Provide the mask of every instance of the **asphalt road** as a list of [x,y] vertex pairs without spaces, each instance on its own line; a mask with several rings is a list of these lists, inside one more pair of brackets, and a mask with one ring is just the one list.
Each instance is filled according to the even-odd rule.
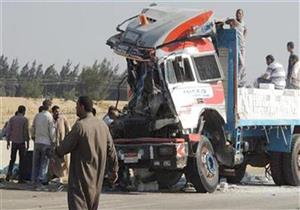
[[[125,193],[119,192],[107,193],[103,193],[100,200],[99,209],[125,209],[129,210],[148,209],[156,210],[161,209],[179,210],[184,209],[300,209],[300,188],[284,186],[280,187],[272,185],[230,185],[225,189],[220,189],[211,194],[186,193],[178,191],[172,192],[154,192],[150,193],[142,192],[135,192]],[[26,209],[30,210],[41,209],[67,209],[67,192],[39,192],[27,190],[18,190],[0,189],[0,209]]]

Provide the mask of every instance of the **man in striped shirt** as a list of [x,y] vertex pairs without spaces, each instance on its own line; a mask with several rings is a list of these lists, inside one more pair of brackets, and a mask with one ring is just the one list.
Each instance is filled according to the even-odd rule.
[[257,79],[258,84],[263,83],[271,83],[275,85],[275,89],[284,89],[286,85],[286,81],[285,77],[286,73],[283,67],[283,65],[275,61],[274,57],[271,55],[267,55],[266,58],[267,68],[266,72],[262,76]]

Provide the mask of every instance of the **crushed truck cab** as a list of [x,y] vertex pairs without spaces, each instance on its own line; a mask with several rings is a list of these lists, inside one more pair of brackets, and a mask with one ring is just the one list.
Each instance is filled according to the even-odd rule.
[[[212,11],[206,11],[150,7],[142,10],[140,14],[124,21],[117,27],[118,33],[107,40],[107,44],[113,49],[115,53],[124,57],[127,61],[128,107],[113,123],[110,128],[118,153],[119,161],[124,171],[130,168],[142,168],[148,171],[158,182],[161,187],[169,187],[175,184],[184,172],[188,181],[192,183],[198,192],[213,192],[216,188],[220,175],[235,183],[239,182],[243,177],[247,164],[263,167],[270,163],[273,177],[276,184],[300,185],[300,141],[297,135],[299,131],[300,119],[296,104],[299,99],[299,91],[293,90],[285,90],[277,93],[277,97],[272,97],[272,90],[237,88],[238,44],[237,36],[234,29],[224,29],[214,24]],[[270,99],[268,104],[272,106],[272,101],[283,100],[292,106],[288,118],[284,118],[284,114],[275,116],[276,109],[266,107],[263,103],[253,99],[260,94],[265,100]],[[280,166],[275,164],[276,160],[280,161]],[[298,99],[286,96],[291,94]],[[262,110],[269,110],[268,115]],[[284,171],[284,164],[288,165]],[[287,174],[286,170],[294,175]]]

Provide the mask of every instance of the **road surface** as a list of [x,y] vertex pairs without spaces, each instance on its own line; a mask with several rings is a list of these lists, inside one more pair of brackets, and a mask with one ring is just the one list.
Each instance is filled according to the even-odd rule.
[[[123,209],[130,210],[149,209],[153,210],[164,209],[176,210],[187,209],[300,209],[300,187],[281,186],[281,187],[269,185],[230,185],[225,189],[218,189],[215,193],[211,194],[185,193],[180,191],[168,192],[132,192],[128,193],[120,192],[103,193],[100,200],[99,209],[112,210]],[[26,209],[30,210],[41,209],[67,209],[67,192],[41,192],[26,190],[0,189],[1,199],[0,209]]]

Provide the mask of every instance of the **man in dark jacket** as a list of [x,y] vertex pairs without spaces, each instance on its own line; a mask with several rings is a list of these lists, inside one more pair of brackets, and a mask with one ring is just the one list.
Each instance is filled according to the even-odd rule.
[[68,203],[69,209],[76,210],[76,209],[81,210],[86,209],[97,210],[102,185],[107,157],[111,164],[110,170],[111,172],[111,181],[115,182],[117,178],[118,165],[116,153],[109,130],[105,123],[92,115],[92,100],[85,96],[80,96],[77,102],[76,111],[79,118],[74,125],[70,132],[56,149],[57,155],[61,157],[70,152],[71,156],[69,175],[68,192]]
[[25,150],[29,148],[29,128],[28,119],[24,116],[26,111],[26,110],[25,106],[21,105],[18,108],[18,110],[15,115],[9,120],[6,132],[7,132],[7,149],[9,149],[11,144],[9,143],[12,142],[11,154],[11,158],[6,179],[8,182],[10,179],[12,174],[12,170],[16,159],[16,155],[19,150],[19,158],[20,162],[19,167],[20,165],[19,182],[23,182],[23,176],[22,178],[24,161]]

